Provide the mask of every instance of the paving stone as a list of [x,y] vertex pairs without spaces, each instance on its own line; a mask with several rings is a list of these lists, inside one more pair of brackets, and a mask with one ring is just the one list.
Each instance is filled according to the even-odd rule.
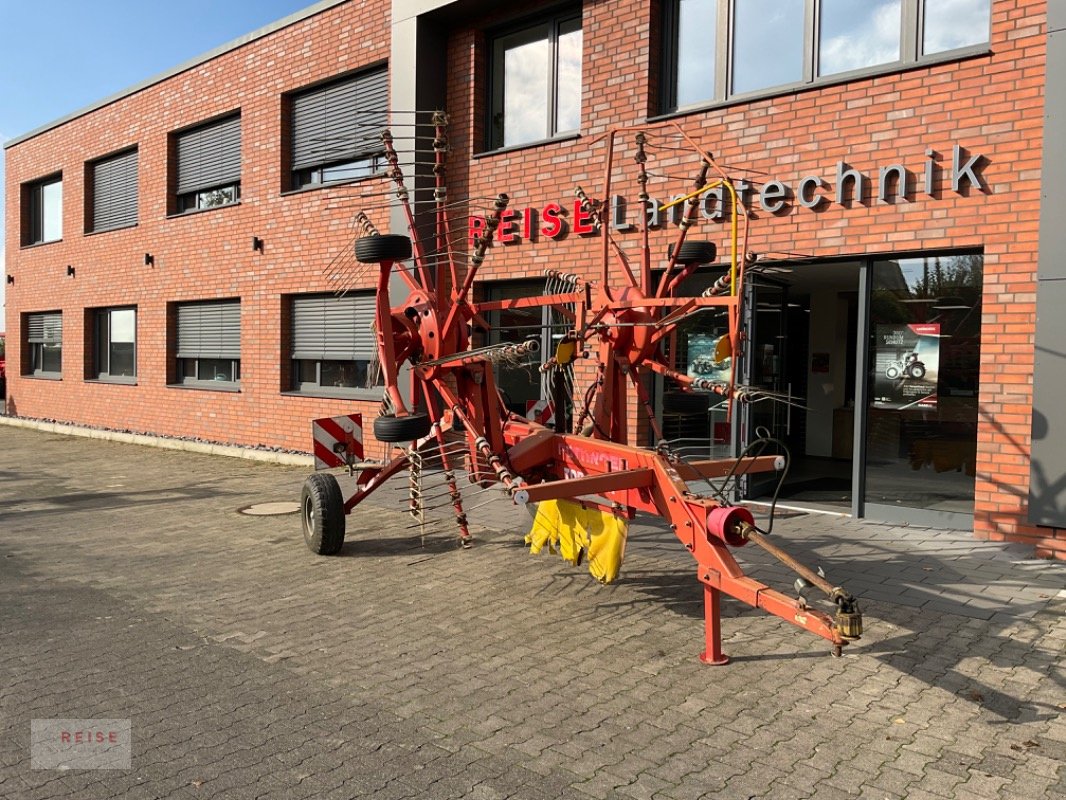
[[[961,533],[800,516],[780,521],[784,546],[847,586],[859,586],[868,632],[842,659],[827,658],[824,642],[730,599],[723,604],[725,638],[735,663],[707,669],[694,658],[702,643],[702,607],[690,557],[669,533],[647,521],[633,525],[622,580],[605,588],[554,559],[525,554],[513,506],[500,503],[471,511],[478,544],[460,551],[447,527],[428,530],[425,544],[407,528],[402,485],[386,491],[348,520],[352,535],[337,559],[315,558],[303,546],[294,517],[246,517],[237,508],[299,496],[303,470],[4,429],[0,458],[0,797],[184,797],[567,798],[838,798],[1055,798],[1065,794],[1066,726],[1059,711],[1066,600],[1057,596],[1066,568],[1026,557],[1023,549],[986,546]],[[28,720],[59,716],[131,718],[134,731],[134,769],[127,773],[52,774],[28,769]],[[749,547],[741,559],[754,576],[791,584],[786,570]]]

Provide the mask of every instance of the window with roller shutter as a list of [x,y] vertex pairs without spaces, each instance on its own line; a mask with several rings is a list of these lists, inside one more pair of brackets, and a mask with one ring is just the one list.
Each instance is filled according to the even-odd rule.
[[234,388],[239,385],[241,352],[240,341],[240,300],[226,300],[177,304],[175,313],[176,381],[185,385],[199,385],[204,388]]
[[374,318],[374,297],[372,293],[337,295],[300,295],[291,299],[291,345],[292,385],[295,391],[310,394],[348,396],[381,384],[380,371],[376,369],[376,338],[372,325]]
[[314,185],[360,179],[377,173],[384,167],[381,133],[387,127],[388,91],[388,74],[386,68],[378,68],[294,94],[291,98],[291,189],[297,189]]
[[175,182],[176,210],[180,213],[232,205],[239,201],[241,177],[241,116],[237,114],[175,135],[174,140],[177,173]]
[[23,375],[58,379],[61,375],[62,359],[62,312],[57,311],[41,313],[23,314],[26,347],[23,363]]
[[87,184],[89,191],[86,222],[86,232],[93,233],[115,230],[136,225],[138,221],[138,150],[134,148],[90,163]]

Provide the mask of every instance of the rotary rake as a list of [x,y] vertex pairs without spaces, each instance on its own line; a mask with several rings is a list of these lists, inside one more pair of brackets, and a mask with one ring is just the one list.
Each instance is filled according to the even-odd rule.
[[[460,254],[451,219],[445,176],[446,116],[438,111],[433,116],[431,229],[419,225],[391,132],[381,134],[395,203],[403,209],[410,235],[380,234],[368,216],[360,211],[354,252],[363,269],[376,274],[375,328],[385,400],[373,426],[376,440],[393,445],[392,457],[371,463],[346,457],[356,487],[346,501],[333,474],[315,473],[305,483],[302,506],[305,541],[317,554],[335,554],[344,542],[344,517],[391,477],[408,470],[410,510],[416,527],[425,532],[427,507],[452,506],[461,545],[471,541],[458,472],[461,468],[472,485],[504,493],[515,505],[539,504],[532,541],[535,549],[558,543],[560,520],[575,512],[596,515],[599,522],[578,521],[579,537],[563,535],[562,553],[576,564],[586,549],[593,573],[605,583],[616,576],[624,545],[625,525],[638,511],[663,519],[695,560],[705,599],[704,663],[722,664],[720,598],[722,592],[829,640],[835,654],[862,634],[862,617],[854,596],[797,562],[768,539],[747,508],[731,503],[724,485],[746,474],[787,469],[784,455],[762,455],[773,440],[758,439],[737,458],[692,460],[680,457],[663,439],[642,379],[653,372],[685,389],[717,393],[727,405],[763,399],[756,390],[725,380],[689,376],[671,367],[662,351],[683,320],[710,309],[728,315],[728,333],[718,341],[714,358],[720,362],[742,350],[741,302],[744,277],[756,262],[746,255],[748,219],[728,177],[708,154],[676,124],[612,129],[589,145],[605,148],[602,198],[610,198],[615,169],[623,148],[632,153],[641,204],[650,212],[648,160],[652,137],[666,137],[696,165],[692,189],[660,210],[682,206],[676,239],[657,275],[650,245],[648,213],[643,213],[636,243],[612,232],[604,219],[605,203],[577,187],[577,211],[599,231],[601,246],[598,280],[582,280],[585,270],[549,271],[546,295],[491,302],[476,302],[471,291],[498,228],[508,217],[509,196],[498,194],[465,255]],[[553,353],[545,353],[539,370],[554,402],[554,425],[542,424],[508,411],[496,384],[495,369],[530,362],[540,348],[538,340],[475,346],[475,333],[489,329],[486,316],[494,310],[547,307],[564,328]],[[684,280],[717,257],[714,243],[686,238],[698,221],[702,196],[713,189],[732,197],[729,265],[720,279],[699,297],[680,295]],[[746,575],[730,551],[751,544],[762,548],[798,573],[797,587],[819,587],[836,607],[834,617],[784,594]],[[631,446],[628,421],[631,396],[645,411],[659,444],[654,450]],[[435,489],[423,483],[428,472],[442,479]],[[706,495],[694,490],[701,481],[712,487]],[[584,379],[588,389],[574,393],[574,385]]]

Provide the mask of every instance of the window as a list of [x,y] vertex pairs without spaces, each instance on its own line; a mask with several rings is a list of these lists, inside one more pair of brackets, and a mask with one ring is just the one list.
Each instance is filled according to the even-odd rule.
[[580,129],[582,88],[582,39],[581,16],[572,12],[567,15],[557,15],[538,24],[495,37],[492,46],[491,146],[495,148],[515,146],[576,132]]
[[819,45],[819,63],[818,74],[824,76],[896,62],[900,59],[901,29],[901,0],[872,0],[858,4],[851,0],[822,0]]
[[132,382],[136,375],[136,308],[107,308],[95,310],[93,322],[94,352],[94,368],[91,373],[98,380],[120,382]]
[[24,315],[26,335],[24,340],[27,344],[27,357],[24,361],[24,374],[33,376],[50,377],[59,377],[61,373],[62,359],[62,312],[29,313]]
[[62,238],[62,174],[24,185],[22,194],[23,212],[23,221],[22,244],[25,246],[57,241]]
[[991,0],[670,0],[664,3],[663,109],[668,111],[726,101],[738,96],[818,83],[852,73],[898,69],[925,61],[929,57],[961,57],[989,44]]
[[176,382],[180,384],[198,385],[219,388],[233,388],[240,382],[240,301],[212,301],[176,305]]
[[990,17],[990,0],[926,0],[925,16],[924,14],[922,54],[934,54],[983,43],[989,41]]
[[99,160],[90,164],[87,185],[89,192],[87,223],[86,232],[102,232],[136,225],[138,218],[138,151],[134,149],[120,154]]
[[797,82],[803,79],[805,0],[739,0],[734,7],[732,92],[739,94]]
[[387,126],[388,90],[388,74],[386,68],[374,70],[293,95],[291,107],[292,143],[291,188],[297,189],[312,185],[353,180],[378,173],[384,165],[380,134]]
[[352,395],[354,391],[382,385],[380,371],[375,368],[377,345],[372,325],[375,314],[375,300],[371,293],[342,296],[322,295],[297,296],[292,299],[292,340],[291,344],[292,386],[296,391],[317,394]]
[[235,115],[177,135],[175,144],[177,169],[176,186],[176,211],[181,213],[235,204],[240,198],[241,144],[240,115]]

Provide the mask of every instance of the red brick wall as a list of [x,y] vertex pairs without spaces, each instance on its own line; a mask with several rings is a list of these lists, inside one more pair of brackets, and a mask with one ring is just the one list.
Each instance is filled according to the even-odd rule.
[[[361,410],[369,421],[376,403],[281,396],[289,365],[280,334],[282,295],[329,290],[325,268],[338,253],[351,250],[352,218],[357,208],[348,198],[360,189],[324,189],[281,196],[283,160],[280,156],[282,93],[387,59],[389,54],[389,0],[346,4],[309,18],[8,149],[5,207],[16,211],[20,184],[63,170],[63,241],[20,249],[19,214],[7,214],[7,265],[16,282],[7,287],[7,328],[9,339],[9,410],[20,415],[239,443],[308,450],[311,418]],[[240,205],[167,219],[168,133],[239,108],[242,116],[242,199]],[[242,380],[237,394],[167,387],[167,303],[201,299],[241,297]],[[139,146],[139,224],[135,228],[84,236],[85,162],[134,144]],[[84,318],[89,307],[137,305],[137,386],[83,382]],[[23,377],[19,356],[22,312],[63,310],[63,379],[57,382]],[[265,240],[264,253],[252,252],[252,235]],[[155,267],[144,266],[144,253],[154,254]],[[67,264],[76,267],[76,278],[66,277]],[[379,181],[358,185],[376,191]]]
[[[899,162],[911,169],[917,185],[908,200],[841,205],[831,202],[814,211],[798,207],[778,217],[755,209],[749,249],[769,256],[798,252],[821,258],[955,248],[984,248],[985,278],[975,532],[980,538],[1021,540],[1034,545],[1038,554],[1066,557],[1066,532],[1026,524],[1030,431],[1045,45],[1045,0],[993,0],[991,54],[676,117],[676,121],[723,164],[772,175],[795,187],[801,177],[815,173],[827,181],[821,192],[833,198],[837,160],[845,160],[876,182],[878,167]],[[647,43],[657,38],[657,5],[641,0],[584,3],[583,116],[581,138],[470,159],[467,169],[452,169],[459,185],[478,196],[507,190],[517,207],[568,199],[579,182],[594,196],[602,195],[604,147],[593,140],[611,126],[640,124],[654,104],[657,65]],[[448,106],[453,112],[452,139],[457,155],[469,157],[484,150],[485,44],[478,31],[457,31],[451,40]],[[571,237],[561,243],[548,240],[499,248],[486,263],[484,278],[534,277],[549,267],[595,276],[600,239]],[[949,180],[954,143],[989,159],[982,172],[990,191],[953,192]],[[933,198],[921,191],[926,148],[937,150],[942,172]],[[715,239],[723,256],[729,251],[725,225],[703,222],[695,236]],[[617,193],[633,198],[637,192],[631,171]],[[655,235],[654,251],[664,253],[672,230]],[[627,234],[626,247],[636,244],[636,234]],[[671,160],[655,162],[668,172]]]

